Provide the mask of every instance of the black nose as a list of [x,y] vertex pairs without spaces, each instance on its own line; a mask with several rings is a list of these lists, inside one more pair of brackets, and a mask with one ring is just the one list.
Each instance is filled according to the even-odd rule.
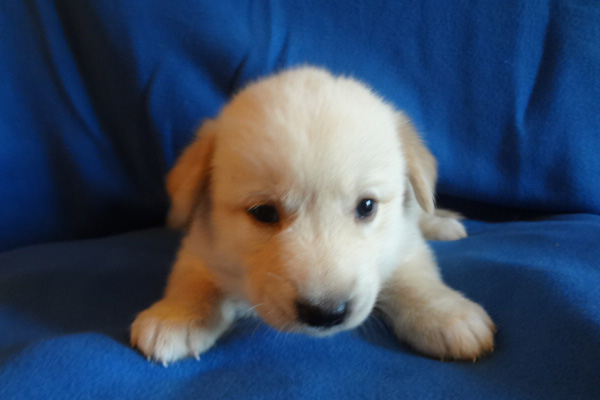
[[341,303],[333,306],[325,304],[313,304],[308,302],[298,301],[296,304],[296,308],[299,321],[313,327],[330,327],[341,324],[346,318],[348,314],[349,308],[348,302]]

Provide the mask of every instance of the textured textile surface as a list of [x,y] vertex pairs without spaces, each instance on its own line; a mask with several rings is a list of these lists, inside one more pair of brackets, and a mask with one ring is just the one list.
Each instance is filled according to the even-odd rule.
[[163,177],[202,120],[217,113],[229,96],[249,81],[285,67],[309,63],[362,79],[394,105],[408,111],[440,162],[439,192],[444,196],[468,200],[488,211],[495,206],[547,212],[600,212],[600,185],[596,184],[600,167],[600,115],[597,104],[600,97],[600,3],[580,0],[544,1],[335,0],[282,1],[262,2],[192,0],[127,2],[118,0],[31,0],[2,2],[0,6],[0,91],[0,249],[44,241],[95,236],[154,226],[162,222],[166,206]]
[[[165,0],[6,0],[0,4],[0,399],[170,398],[177,399],[437,399],[458,398],[515,399],[600,399],[600,183],[600,3],[592,0],[464,1],[420,0],[245,1]],[[394,105],[407,111],[440,162],[439,201],[486,220],[545,213],[534,221],[493,223],[468,221],[469,239],[434,245],[446,281],[486,307],[499,326],[496,353],[474,364],[441,362],[421,357],[396,341],[381,321],[374,317],[359,329],[323,339],[277,333],[255,320],[243,320],[200,361],[188,360],[164,368],[148,362],[127,345],[128,327],[136,313],[159,297],[180,237],[161,227],[167,206],[163,178],[202,120],[215,115],[230,96],[250,81],[280,69],[301,64],[313,64],[362,79]]]
[[597,399],[600,395],[597,379],[600,368],[600,247],[589,239],[600,237],[600,217],[589,215],[564,215],[542,221],[493,224],[470,222],[467,240],[433,244],[446,281],[485,306],[499,327],[495,353],[475,363],[442,362],[417,355],[395,340],[389,330],[376,318],[356,330],[321,339],[277,333],[254,319],[241,321],[211,350],[198,361],[188,359],[165,367],[150,362],[128,346],[128,325],[138,311],[158,299],[179,237],[163,229],[148,230],[107,238],[32,246],[7,252],[0,256],[0,330],[0,399],[82,399],[86,398],[209,399],[437,399],[460,398],[491,399]]

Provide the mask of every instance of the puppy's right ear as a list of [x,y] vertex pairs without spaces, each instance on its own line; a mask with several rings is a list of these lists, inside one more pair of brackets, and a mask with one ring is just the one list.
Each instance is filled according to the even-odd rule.
[[189,145],[178,159],[175,165],[168,175],[167,180],[167,191],[171,201],[171,206],[167,220],[167,225],[172,228],[181,229],[187,228],[190,223],[196,205],[203,188],[207,186],[210,178],[210,169],[214,150],[215,134],[215,122],[207,119],[197,133],[195,140]]

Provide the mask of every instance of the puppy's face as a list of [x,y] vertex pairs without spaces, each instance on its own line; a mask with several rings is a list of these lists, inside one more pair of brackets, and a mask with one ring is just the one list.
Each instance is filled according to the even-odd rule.
[[398,115],[361,85],[348,79],[334,78],[324,72],[299,70],[286,73],[258,83],[241,92],[212,124],[212,140],[209,196],[211,205],[204,211],[208,216],[197,217],[190,232],[205,232],[197,237],[208,265],[229,294],[247,299],[266,322],[278,329],[303,332],[315,335],[329,334],[360,325],[372,310],[383,282],[400,260],[406,238],[412,232],[404,204],[408,185],[407,173],[398,133]]

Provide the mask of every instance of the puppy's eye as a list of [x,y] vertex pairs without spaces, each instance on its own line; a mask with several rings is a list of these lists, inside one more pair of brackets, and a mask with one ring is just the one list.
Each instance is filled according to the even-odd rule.
[[259,205],[251,207],[248,212],[253,218],[260,222],[267,224],[273,224],[279,222],[279,215],[276,207],[273,205],[263,204],[265,205]]
[[359,219],[365,219],[373,215],[377,208],[377,201],[369,198],[364,198],[366,199],[361,199],[355,209],[356,215]]

